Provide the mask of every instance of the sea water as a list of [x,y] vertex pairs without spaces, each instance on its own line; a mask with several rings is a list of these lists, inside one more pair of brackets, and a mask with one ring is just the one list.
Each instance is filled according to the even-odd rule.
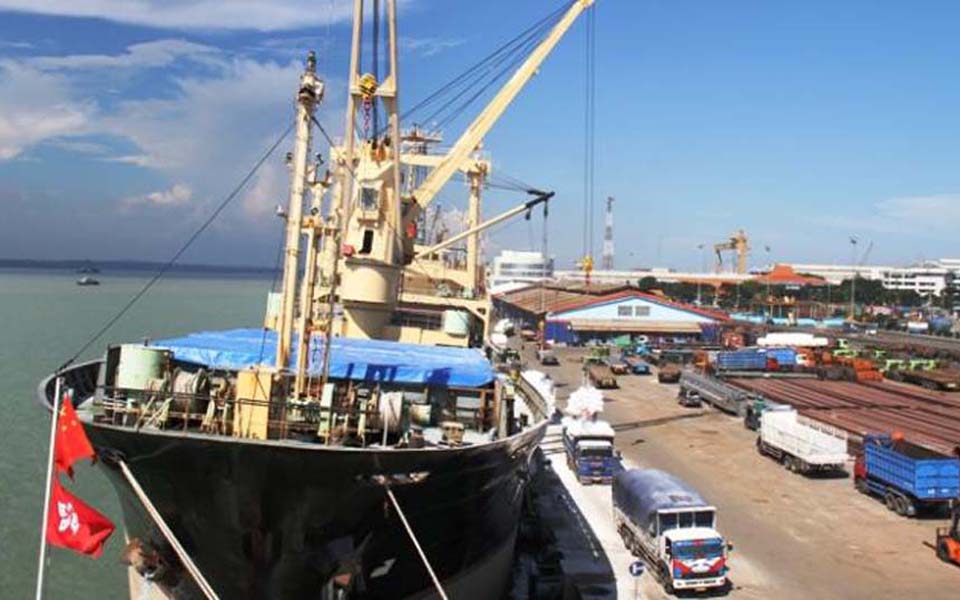
[[[102,282],[100,286],[76,286],[78,275],[67,271],[0,270],[0,471],[0,598],[30,598],[34,594],[49,433],[49,415],[34,399],[38,382],[74,354],[145,285],[150,273],[104,273],[92,275]],[[261,326],[271,281],[261,278],[173,275],[162,278],[141,300],[80,358],[89,359],[101,356],[108,344],[166,338],[195,331]],[[45,598],[91,599],[128,597],[125,568],[118,562],[123,543],[121,512],[112,488],[98,468],[84,464],[75,469],[75,481],[64,485],[81,499],[109,517],[118,527],[97,561],[56,547],[48,549]]]

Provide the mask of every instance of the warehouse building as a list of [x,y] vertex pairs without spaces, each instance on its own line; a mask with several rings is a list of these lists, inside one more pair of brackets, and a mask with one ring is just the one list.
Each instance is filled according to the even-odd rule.
[[705,330],[715,329],[720,323],[728,319],[725,314],[671,301],[654,294],[646,293],[627,285],[595,285],[587,287],[581,283],[552,282],[494,295],[494,306],[500,316],[512,319],[526,328],[536,328],[540,322],[544,322],[544,336],[549,341],[566,344],[580,344],[593,340],[608,340],[625,336],[635,337],[642,335],[652,338],[700,338]]

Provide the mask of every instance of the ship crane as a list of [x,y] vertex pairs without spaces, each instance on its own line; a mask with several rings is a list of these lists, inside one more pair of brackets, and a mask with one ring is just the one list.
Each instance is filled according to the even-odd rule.
[[717,259],[715,271],[719,274],[722,270],[723,264],[723,251],[736,251],[736,268],[735,272],[738,274],[745,274],[748,270],[748,264],[749,246],[748,237],[742,229],[731,236],[728,241],[715,244],[714,249]]
[[[488,303],[472,295],[483,275],[477,265],[479,256],[479,195],[489,171],[489,163],[476,157],[482,141],[580,16],[596,0],[573,0],[549,31],[469,125],[444,155],[402,153],[398,106],[396,0],[387,0],[385,77],[361,71],[363,0],[355,0],[355,13],[344,144],[336,150],[337,175],[332,207],[334,235],[324,236],[327,241],[319,255],[321,289],[315,294],[304,294],[303,312],[313,314],[310,304],[322,297],[328,298],[327,314],[332,316],[334,296],[342,307],[342,318],[325,332],[335,327],[339,336],[374,338],[389,337],[403,339],[393,323],[396,312],[406,306],[432,306],[439,310],[462,309],[485,321]],[[422,213],[457,172],[465,172],[470,186],[470,205],[467,241],[467,266],[470,273],[462,299],[439,298],[405,287],[404,276],[424,268],[420,263],[413,264],[421,250],[416,244],[417,228]],[[400,164],[430,169],[410,194],[401,185]],[[358,128],[358,122],[366,124],[369,113],[382,107],[385,127]],[[424,269],[427,279],[432,273]]]

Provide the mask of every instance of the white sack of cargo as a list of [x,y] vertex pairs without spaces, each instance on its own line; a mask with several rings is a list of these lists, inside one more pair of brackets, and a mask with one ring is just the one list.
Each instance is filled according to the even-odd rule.
[[611,441],[615,436],[615,431],[608,422],[600,420],[587,420],[568,416],[563,418],[562,425],[568,436],[572,438],[591,438],[595,439],[604,438],[609,438]]
[[490,341],[492,346],[499,350],[505,349],[508,345],[508,339],[506,335],[502,333],[492,333],[490,336]]
[[824,337],[818,337],[809,333],[791,332],[773,332],[757,339],[757,346],[764,347],[825,347],[829,345],[829,340]]
[[591,418],[595,415],[603,411],[603,395],[601,391],[591,386],[582,386],[570,394],[567,401],[566,414],[577,417],[584,418]]
[[782,460],[784,464],[793,470],[805,472],[811,469],[841,469],[848,459],[847,450],[848,446],[847,433],[842,430],[799,415],[793,408],[787,405],[781,405],[768,408],[761,415],[759,443],[760,450]]

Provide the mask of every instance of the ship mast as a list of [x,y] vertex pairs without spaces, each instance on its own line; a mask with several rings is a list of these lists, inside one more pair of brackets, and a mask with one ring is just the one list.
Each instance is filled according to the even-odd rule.
[[[303,219],[304,194],[308,184],[308,161],[311,145],[311,130],[316,108],[323,98],[324,84],[316,75],[316,55],[310,51],[304,72],[301,76],[299,89],[297,94],[296,137],[290,166],[292,170],[286,225],[285,253],[279,318],[276,366],[279,371],[289,369],[296,307],[296,298]],[[301,338],[301,354],[306,341]]]

